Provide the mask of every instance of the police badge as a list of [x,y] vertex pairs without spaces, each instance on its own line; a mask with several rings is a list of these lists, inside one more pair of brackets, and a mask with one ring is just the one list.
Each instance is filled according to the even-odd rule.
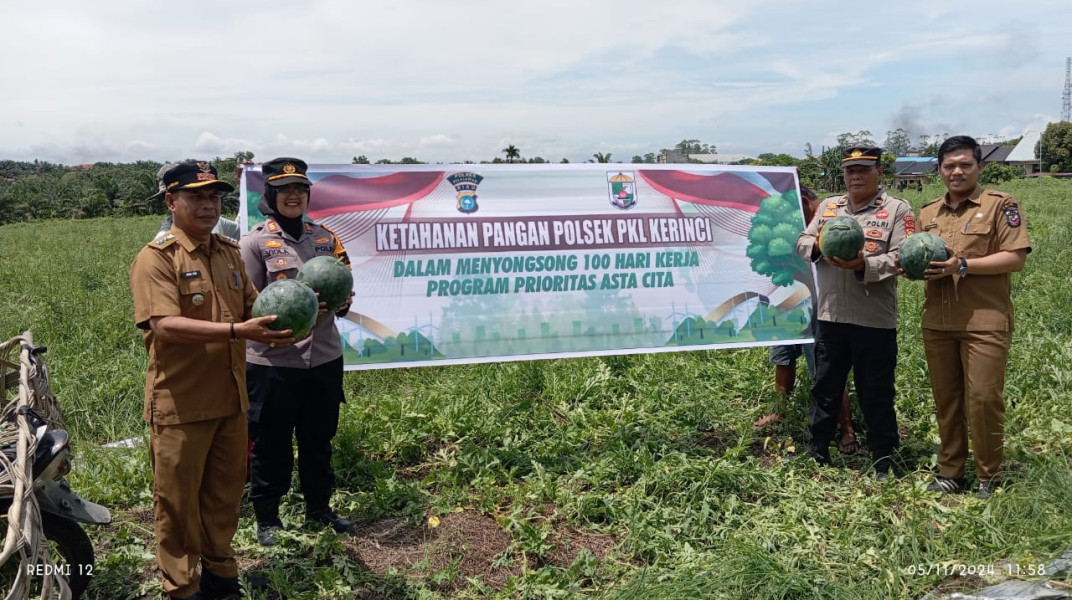
[[483,179],[483,176],[470,172],[459,172],[451,175],[446,178],[454,187],[457,193],[457,210],[465,214],[470,214],[478,210],[477,197],[475,192],[477,187]]

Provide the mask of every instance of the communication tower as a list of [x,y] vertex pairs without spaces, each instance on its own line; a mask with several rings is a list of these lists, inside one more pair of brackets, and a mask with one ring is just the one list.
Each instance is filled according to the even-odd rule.
[[1066,57],[1066,77],[1062,97],[1063,102],[1062,107],[1061,120],[1065,122],[1072,121],[1072,57]]

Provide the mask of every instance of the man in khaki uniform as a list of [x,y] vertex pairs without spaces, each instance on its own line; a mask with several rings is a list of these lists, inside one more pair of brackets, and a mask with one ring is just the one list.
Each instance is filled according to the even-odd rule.
[[[898,250],[904,238],[915,231],[915,218],[906,201],[887,195],[881,188],[881,148],[853,147],[844,151],[842,169],[848,193],[821,201],[818,212],[797,240],[796,251],[801,258],[816,262],[818,301],[816,313],[815,346],[816,371],[808,429],[810,437],[809,453],[819,464],[831,464],[829,449],[840,414],[842,397],[849,372],[853,372],[859,403],[867,425],[867,443],[872,453],[878,478],[885,479],[893,467],[892,454],[899,442],[894,400],[894,374],[897,356],[897,262]],[[838,216],[849,216],[862,226],[865,241],[863,250],[851,260],[822,256],[817,237],[826,222]]]
[[248,407],[245,374],[245,338],[283,346],[293,342],[289,330],[277,332],[266,328],[275,316],[249,319],[256,292],[245,273],[237,244],[211,232],[220,215],[220,191],[233,191],[232,186],[218,179],[214,168],[203,162],[185,161],[164,172],[165,201],[175,220],[170,233],[149,243],[138,254],[129,270],[136,324],[142,331],[149,358],[146,376],[144,417],[150,424],[151,455],[154,474],[154,514],[158,564],[162,572],[164,590],[173,598],[225,598],[240,593],[231,539],[237,528],[240,498],[245,477],[247,441],[246,414]]
[[922,318],[922,330],[941,442],[938,462],[940,473],[927,490],[939,492],[954,492],[966,489],[965,468],[968,455],[969,430],[974,451],[976,470],[980,483],[977,495],[987,499],[998,487],[1002,474],[1004,423],[1003,385],[1013,329],[1013,307],[1011,299],[1011,273],[1021,271],[1032,246],[1018,205],[1011,195],[978,187],[982,167],[980,145],[967,135],[948,138],[938,151],[939,171],[948,193],[924,206],[919,216],[923,230],[943,237],[951,254],[947,261],[933,262],[926,272],[926,295]]

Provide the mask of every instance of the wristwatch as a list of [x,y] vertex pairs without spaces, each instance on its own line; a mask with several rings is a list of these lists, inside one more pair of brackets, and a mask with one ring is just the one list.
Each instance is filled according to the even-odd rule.
[[957,271],[957,274],[962,277],[966,276],[968,273],[968,264],[966,258],[960,256],[960,265]]

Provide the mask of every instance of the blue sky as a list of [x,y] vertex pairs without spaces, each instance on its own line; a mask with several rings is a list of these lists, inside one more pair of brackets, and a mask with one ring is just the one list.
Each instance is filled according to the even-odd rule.
[[869,130],[880,144],[888,131],[903,126],[912,136],[967,133],[985,139],[1015,137],[1059,119],[1066,57],[1072,55],[1072,1],[942,3],[932,0],[873,3],[707,0],[587,2],[582,0],[536,2],[408,0],[374,3],[341,0],[165,3],[151,0],[17,2],[5,9],[6,32],[0,39],[0,53],[7,58],[0,96],[0,159],[39,159],[62,163],[209,158],[251,149],[258,161],[289,154],[314,162],[347,163],[353,156],[445,162],[491,160],[512,143],[527,157],[583,162],[599,151],[620,162],[694,137],[727,153],[784,152],[801,157],[808,142],[816,150],[834,143],[838,133]]

